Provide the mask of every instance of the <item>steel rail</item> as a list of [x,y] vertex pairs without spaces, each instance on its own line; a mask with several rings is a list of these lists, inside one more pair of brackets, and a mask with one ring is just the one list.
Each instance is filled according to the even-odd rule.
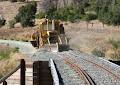
[[[110,70],[109,69],[98,64],[92,61],[82,58],[81,59],[90,63],[91,63],[97,67],[101,68],[102,69],[110,74],[114,76],[114,78],[118,79],[119,81],[120,79],[120,75],[118,75],[114,73]],[[77,55],[70,53],[72,55],[77,56]]]
[[84,78],[85,82],[86,85],[96,85],[93,79],[89,76],[87,72],[83,70],[80,66],[77,65],[68,58],[63,60],[65,61],[65,63],[71,67],[73,70],[74,68],[74,70],[77,74],[83,78]]

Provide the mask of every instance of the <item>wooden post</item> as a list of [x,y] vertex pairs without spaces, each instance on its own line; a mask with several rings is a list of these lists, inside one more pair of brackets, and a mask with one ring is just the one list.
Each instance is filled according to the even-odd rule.
[[21,64],[20,77],[20,85],[25,85],[25,71],[26,69],[25,64],[25,60],[23,59],[21,59]]
[[3,81],[3,85],[7,85],[7,82],[5,81]]

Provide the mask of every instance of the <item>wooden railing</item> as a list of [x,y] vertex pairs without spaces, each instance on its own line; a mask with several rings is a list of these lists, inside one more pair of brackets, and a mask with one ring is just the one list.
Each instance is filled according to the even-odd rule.
[[23,59],[21,59],[20,64],[13,70],[5,76],[0,79],[0,84],[3,83],[3,85],[7,85],[7,81],[6,80],[19,69],[20,69],[20,85],[25,85],[25,69],[26,71],[25,60]]

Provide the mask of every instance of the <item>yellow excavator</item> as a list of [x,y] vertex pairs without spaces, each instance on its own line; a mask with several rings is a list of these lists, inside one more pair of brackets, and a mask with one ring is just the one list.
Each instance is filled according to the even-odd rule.
[[44,18],[46,19],[41,19],[37,20],[37,25],[38,27],[36,31],[31,35],[31,40],[32,38],[31,42],[34,47],[41,48],[45,48],[45,50],[46,50],[54,52],[62,51],[70,49],[69,48],[67,38],[66,38],[64,29],[63,24],[61,24],[59,20],[51,20]]

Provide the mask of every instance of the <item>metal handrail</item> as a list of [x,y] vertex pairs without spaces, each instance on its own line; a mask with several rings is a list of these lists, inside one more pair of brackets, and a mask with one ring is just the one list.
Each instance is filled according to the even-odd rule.
[[9,73],[0,79],[0,83],[4,82],[7,78],[8,78],[20,68],[20,63],[18,66]]

